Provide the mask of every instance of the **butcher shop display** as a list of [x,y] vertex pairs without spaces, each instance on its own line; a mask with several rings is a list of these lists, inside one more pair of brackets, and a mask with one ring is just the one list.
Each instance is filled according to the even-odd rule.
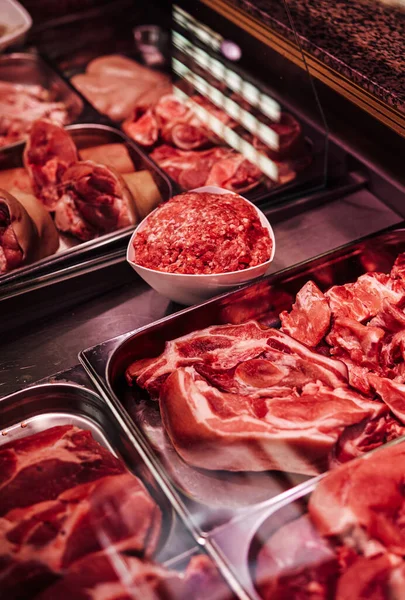
[[70,122],[69,114],[67,106],[62,102],[57,100],[53,97],[52,93],[40,85],[32,85],[20,83],[13,83],[6,81],[0,81],[0,147],[15,143],[23,139],[29,134],[33,122],[39,119],[44,118],[62,126]]
[[280,313],[281,330],[267,327],[255,321],[234,325],[212,326],[168,342],[160,357],[139,359],[127,368],[126,376],[129,386],[137,385],[147,391],[151,399],[158,401],[164,427],[175,450],[189,465],[209,470],[258,471],[272,470],[313,475],[363,454],[393,439],[405,435],[405,379],[403,351],[403,335],[405,295],[405,257],[400,254],[390,273],[366,273],[352,283],[333,287],[324,293],[310,280],[299,292],[291,311]]
[[[122,128],[135,142],[151,151],[151,156],[157,164],[171,176],[181,188],[187,190],[206,185],[214,185],[241,193],[246,192],[258,186],[265,178],[259,167],[246,159],[244,155],[230,148],[210,129],[209,122],[210,116],[235,132],[239,132],[241,137],[252,144],[253,148],[276,163],[279,174],[279,181],[271,183],[266,179],[269,188],[276,183],[284,184],[294,179],[298,173],[310,164],[311,158],[303,137],[300,123],[291,115],[283,112],[279,123],[272,123],[267,118],[266,125],[277,134],[279,142],[278,150],[271,149],[255,135],[247,134],[239,124],[224,111],[202,96],[194,95],[186,102],[173,95],[164,95],[154,104],[137,105],[129,118],[123,122]],[[208,116],[206,124],[196,113],[196,107],[203,108]]]
[[158,208],[145,222],[134,237],[135,261],[138,265],[152,269],[169,273],[192,274],[208,274],[230,272],[245,269],[259,265],[269,260],[271,255],[272,243],[268,230],[262,226],[257,212],[253,206],[241,197],[233,194],[195,193],[188,192],[174,197]]
[[399,443],[337,468],[318,483],[309,498],[307,512],[276,529],[268,540],[262,540],[263,545],[259,553],[255,575],[256,586],[263,600],[309,600],[315,598],[342,600],[359,600],[375,598],[385,600],[402,598],[405,587],[405,568],[404,557],[405,543],[403,526],[404,502],[403,482],[405,467],[405,444]]
[[[47,429],[0,446],[0,462],[2,475],[0,501],[0,588],[2,597],[12,600],[73,597],[77,598],[104,597],[102,589],[112,594],[108,598],[133,598],[142,592],[149,597],[166,599],[197,598],[231,598],[214,565],[204,555],[192,558],[185,574],[170,571],[151,561],[158,545],[161,530],[162,512],[140,480],[129,472],[121,461],[93,439],[90,432],[71,425],[65,425]],[[121,571],[114,567],[114,559],[121,561]],[[206,589],[197,589],[203,581]]]

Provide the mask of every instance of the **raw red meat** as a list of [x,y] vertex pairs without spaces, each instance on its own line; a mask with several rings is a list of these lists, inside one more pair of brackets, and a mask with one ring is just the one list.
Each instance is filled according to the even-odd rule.
[[272,159],[276,161],[280,161],[294,156],[298,153],[302,153],[304,149],[304,140],[302,134],[301,126],[297,120],[289,113],[282,113],[279,122],[265,121],[264,123],[274,131],[278,137],[278,149],[274,149],[266,144],[258,137],[253,137],[253,144],[256,149],[266,154]]
[[99,553],[83,559],[74,565],[63,579],[38,596],[36,600],[87,600],[131,600],[145,598],[145,600],[230,600],[234,597],[225,584],[214,565],[207,556],[199,555],[192,558],[184,574],[175,571],[171,571],[157,564],[137,558],[122,555],[118,558],[104,553]]
[[258,556],[255,580],[260,596],[265,600],[318,600],[332,598],[335,590],[339,572],[338,557],[333,547],[316,531],[307,514],[285,525],[272,535],[260,551]]
[[272,241],[266,228],[261,223],[258,215],[253,206],[234,194],[191,193],[177,195],[156,209],[144,226],[139,229],[133,241],[136,263],[147,268],[171,273],[198,274],[224,273],[246,269],[263,264],[270,259],[272,248]]
[[397,556],[389,554],[384,554],[380,556],[358,558],[339,579],[336,591],[336,600],[388,600],[392,598],[401,598],[392,595],[391,578],[393,574],[393,570],[402,563],[401,559]]
[[60,494],[74,486],[94,481],[104,476],[120,474],[126,471],[122,463],[92,438],[91,433],[70,425],[54,427],[45,431],[0,446],[0,516],[3,516],[11,510],[30,506],[36,503],[56,499]]
[[65,172],[62,178],[64,193],[56,207],[55,216],[55,224],[59,230],[73,235],[84,241],[91,239],[101,234],[111,232],[135,223],[136,217],[134,201],[130,192],[120,174],[114,172],[106,166],[88,161],[81,161],[70,166]]
[[[107,548],[109,552],[131,551],[141,555],[150,556],[156,547],[161,525],[161,512],[139,480],[128,473],[120,475],[103,477],[94,482],[76,486],[62,493],[56,500],[38,503],[23,509],[14,509],[0,520],[0,590],[7,590],[8,598],[19,597],[30,584],[33,577],[38,573],[50,581],[78,560],[94,552]],[[40,579],[36,584],[41,585]]]
[[69,166],[78,160],[78,155],[76,147],[69,134],[60,126],[47,120],[43,119],[34,122],[24,151],[24,164],[30,176],[35,194],[49,211],[53,211],[63,192],[61,184],[63,175]]
[[311,347],[317,346],[321,341],[329,330],[331,317],[331,313],[328,302],[324,295],[312,281],[308,281],[298,293],[296,297],[296,301],[290,312],[285,311],[280,314],[283,331],[299,341]]
[[[226,325],[209,327],[204,330],[194,332],[167,343],[164,351],[159,357],[134,362],[127,370],[126,374],[128,383],[132,385],[134,380],[154,397],[158,396],[161,386],[167,377],[179,367],[203,365],[219,373],[229,369],[235,369],[238,365],[254,359],[263,358],[263,354],[268,353],[267,362],[286,362],[287,369],[283,371],[282,377],[290,376],[290,371],[296,367],[297,361],[304,365],[306,361],[308,375],[300,380],[301,386],[309,381],[318,379],[334,388],[345,384],[347,380],[347,370],[343,364],[314,353],[288,336],[274,329],[261,327],[255,320],[239,325]],[[272,376],[271,385],[274,385],[273,369],[271,369]],[[297,385],[296,380],[287,385]],[[242,377],[246,382],[246,371]],[[267,387],[260,383],[260,387]]]
[[333,467],[358,457],[400,437],[405,436],[405,428],[396,418],[388,413],[371,420],[366,420],[352,426],[346,428],[340,437],[331,455],[330,466]]
[[303,388],[301,395],[292,392],[290,396],[253,398],[249,395],[245,395],[222,392],[209,384],[190,367],[177,369],[163,385],[160,396],[160,409],[165,429],[173,445],[182,458],[191,465],[206,469],[238,471],[278,470],[306,474],[315,474],[325,469],[328,456],[345,427],[368,418],[372,418],[386,410],[383,404],[365,400],[359,396],[342,388],[332,391],[317,384],[309,384]]
[[398,279],[405,280],[405,253],[400,253],[402,254],[399,254],[395,261],[390,274],[394,279]]
[[146,147],[151,146],[158,140],[159,134],[159,124],[152,110],[148,108],[137,107],[134,112],[131,118],[124,121],[122,127],[126,134],[139,144]]
[[334,286],[325,294],[328,299],[332,313],[335,318],[351,318],[356,320],[362,322],[375,316],[381,311],[386,300],[397,306],[405,297],[405,289],[401,281],[397,281],[382,273],[367,273],[358,278],[356,282],[347,284],[340,286]]
[[385,404],[368,400],[347,388],[347,371],[343,364],[313,352],[295,340],[275,329],[265,329],[253,321],[242,325],[214,326],[167,343],[165,351],[155,359],[146,359],[133,363],[127,370],[127,380],[131,385],[135,380],[153,396],[160,398],[160,409],[166,430],[176,450],[189,463],[206,469],[257,470],[274,469],[313,474],[324,468],[326,460],[345,428],[366,420],[374,419],[387,412]]
[[377,554],[384,550],[403,556],[405,552],[405,530],[404,526],[405,504],[404,472],[405,458],[405,444],[399,444],[381,449],[364,459],[352,461],[329,473],[327,477],[319,482],[310,498],[309,513],[319,532],[325,536],[337,536],[343,540],[350,538],[356,546],[357,551],[366,555]]
[[405,385],[389,379],[376,376],[377,375],[369,374],[369,380],[371,385],[396,417],[405,425]]

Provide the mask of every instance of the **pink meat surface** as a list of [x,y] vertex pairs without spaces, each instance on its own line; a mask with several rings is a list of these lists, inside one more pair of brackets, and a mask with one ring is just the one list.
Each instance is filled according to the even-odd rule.
[[103,476],[119,474],[126,471],[122,463],[93,439],[90,432],[68,425],[54,427],[33,435],[0,446],[0,516],[3,516],[12,509],[28,507],[36,503],[56,499],[60,494],[74,486],[94,481]]

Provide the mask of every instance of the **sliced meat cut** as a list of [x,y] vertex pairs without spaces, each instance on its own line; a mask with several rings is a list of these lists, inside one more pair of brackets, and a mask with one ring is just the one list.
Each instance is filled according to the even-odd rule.
[[30,506],[36,503],[56,499],[60,494],[74,486],[94,481],[104,476],[120,474],[126,471],[122,463],[92,438],[91,433],[70,425],[54,427],[42,432],[0,446],[0,516],[3,516],[11,510]]
[[305,515],[281,527],[272,535],[259,552],[256,570],[255,583],[263,600],[308,600],[333,598],[339,573],[338,557],[333,548],[325,539],[320,536],[307,515]]
[[395,261],[390,274],[392,278],[397,279],[405,280],[405,254],[404,252],[400,254],[399,254]]
[[405,512],[405,490],[403,485],[405,464],[405,444],[399,443],[371,454],[365,459],[350,462],[331,472],[318,484],[309,501],[309,513],[319,532],[323,535],[356,540],[356,550],[369,555],[369,546],[376,547],[380,546],[390,552],[403,556],[405,552],[405,529],[403,525]]
[[[239,325],[214,326],[187,335],[167,343],[164,352],[154,359],[136,361],[127,369],[126,376],[130,385],[136,380],[137,384],[146,389],[154,398],[158,395],[162,384],[169,375],[179,367],[200,364],[219,374],[223,371],[235,368],[241,363],[259,358],[277,365],[279,363],[285,368],[282,372],[284,377],[299,364],[307,369],[307,375],[300,378],[300,384],[296,382],[289,385],[301,385],[318,379],[333,388],[345,385],[347,381],[347,369],[342,363],[314,353],[302,344],[277,330],[269,328],[264,328],[253,320]],[[239,374],[246,384],[247,371],[251,371],[248,366],[242,375],[240,367]],[[268,370],[274,370],[269,364]]]
[[325,294],[328,299],[332,313],[335,318],[350,318],[362,322],[375,316],[380,312],[383,307],[384,301],[387,300],[396,306],[398,304],[405,299],[405,290],[401,281],[392,279],[388,275],[381,273],[367,273],[359,277],[356,282],[330,288]]
[[49,211],[54,210],[63,192],[62,177],[69,166],[78,160],[78,153],[75,145],[69,134],[61,126],[44,119],[34,122],[24,151],[24,164],[30,176],[35,194]]
[[116,557],[105,552],[92,555],[80,561],[71,567],[63,579],[47,589],[44,593],[37,597],[36,600],[72,600],[131,600],[144,598],[150,600],[230,600],[235,598],[222,579],[217,569],[210,559],[204,555],[196,555],[190,561],[185,573],[170,570],[151,562],[137,558],[123,555]]
[[299,396],[263,399],[257,402],[249,396],[221,392],[209,384],[190,367],[175,370],[163,385],[160,394],[160,409],[166,432],[179,455],[189,464],[206,469],[238,471],[278,470],[307,474],[316,474],[325,468],[327,458],[345,427],[368,418],[372,418],[386,410],[382,404],[365,400],[360,396],[344,389],[330,390],[317,384],[308,384]]
[[149,600],[180,600],[184,597],[184,583],[180,574],[149,562],[143,561],[138,558],[121,555],[115,558],[105,553],[100,553],[89,556],[73,565],[61,580],[50,587],[36,598],[36,600],[83,600],[132,600],[142,598]]
[[280,314],[283,331],[302,343],[312,347],[317,346],[322,340],[330,328],[331,313],[328,302],[324,295],[312,281],[310,281],[303,286],[296,296],[296,300],[290,312],[285,311]]
[[107,548],[116,552],[130,551],[149,557],[156,547],[161,525],[161,512],[139,480],[130,473],[120,475],[103,477],[94,482],[77,486],[64,492],[55,500],[34,504],[26,508],[13,510],[0,520],[0,566],[0,589],[7,590],[9,598],[19,596],[21,590],[29,586],[32,573],[39,572],[50,580],[87,555]]

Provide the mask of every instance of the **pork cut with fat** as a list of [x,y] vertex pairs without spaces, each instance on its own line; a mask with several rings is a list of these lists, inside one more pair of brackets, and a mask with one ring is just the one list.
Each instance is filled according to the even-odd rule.
[[404,525],[405,509],[405,490],[404,485],[405,445],[400,443],[393,446],[381,449],[364,459],[352,461],[329,473],[327,477],[319,482],[310,498],[309,511],[312,520],[321,534],[328,537],[337,535],[340,539],[355,538],[358,551],[368,554],[369,547],[381,547],[387,551],[401,555],[405,555],[405,529]]
[[54,427],[28,437],[16,440],[0,447],[0,517],[13,509],[27,507],[39,502],[54,500],[63,492],[74,486],[96,480],[103,476],[120,474],[126,471],[122,463],[92,438],[91,433],[70,425]]
[[311,347],[317,346],[322,340],[330,328],[331,313],[328,302],[324,295],[315,284],[314,282],[310,281],[303,286],[296,296],[296,300],[290,312],[284,311],[280,314],[280,318],[283,331],[299,341]]
[[[37,503],[25,508],[12,510],[0,520],[0,589],[8,594],[8,598],[19,597],[30,584],[30,580],[38,573],[50,580],[87,555],[108,548],[108,552],[135,552],[139,555],[150,556],[156,547],[161,528],[161,512],[139,480],[129,473],[119,475],[103,477],[93,482],[74,487],[60,494],[56,500]],[[36,585],[40,586],[38,579]]]

